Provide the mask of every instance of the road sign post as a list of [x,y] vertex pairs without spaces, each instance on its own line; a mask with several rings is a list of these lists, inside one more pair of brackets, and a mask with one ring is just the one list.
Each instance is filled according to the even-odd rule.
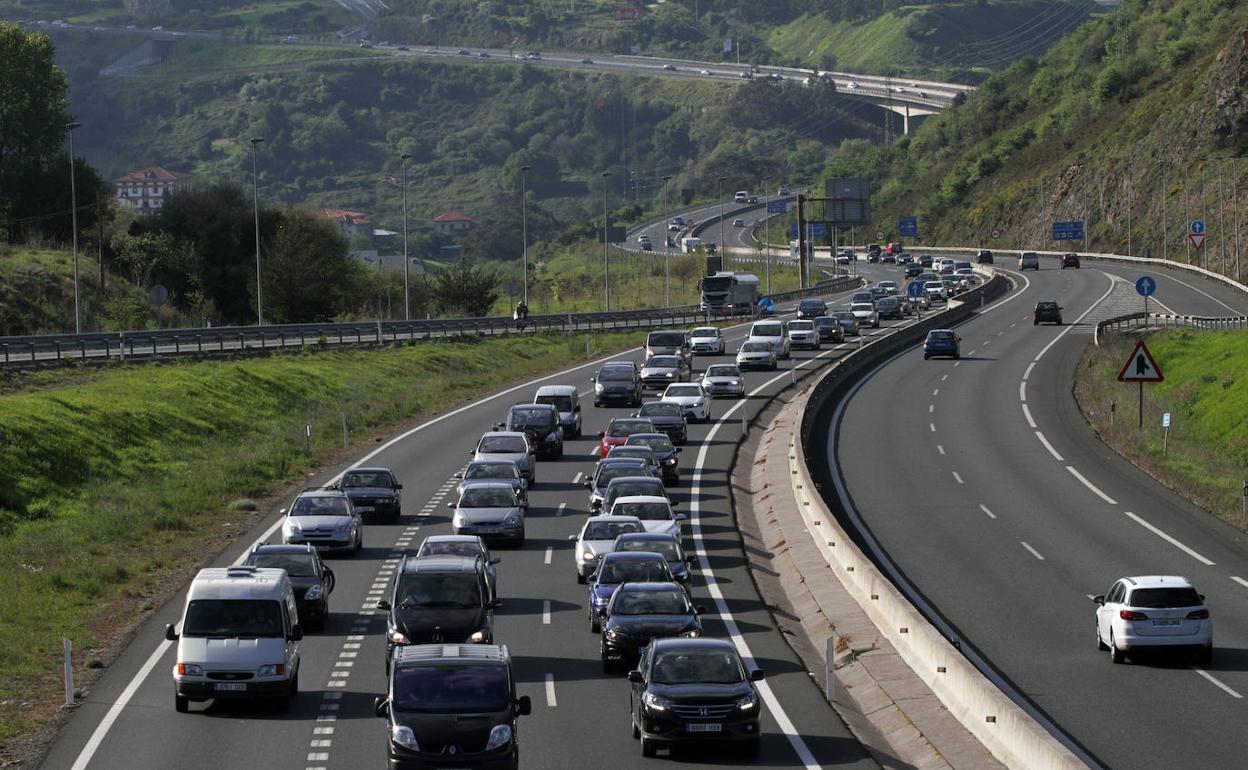
[[1145,275],[1137,279],[1135,284],[1137,292],[1143,297],[1144,303],[1144,325],[1147,330],[1148,324],[1148,297],[1154,293],[1156,289],[1156,281],[1151,276]]
[[1143,422],[1143,383],[1148,382],[1159,382],[1164,381],[1164,376],[1153,358],[1144,341],[1140,339],[1120,371],[1117,379],[1121,382],[1136,382],[1139,386],[1138,402],[1139,406],[1138,417],[1138,427],[1142,430]]
[[1167,454],[1168,438],[1171,422],[1171,412],[1164,412],[1162,419],[1162,427],[1164,428],[1163,443],[1163,457]]
[[1206,239],[1205,224],[1202,219],[1194,219],[1190,224],[1188,238],[1194,248],[1199,252],[1202,247]]
[[915,216],[901,216],[898,220],[898,229],[900,237],[914,238],[918,237],[918,218]]

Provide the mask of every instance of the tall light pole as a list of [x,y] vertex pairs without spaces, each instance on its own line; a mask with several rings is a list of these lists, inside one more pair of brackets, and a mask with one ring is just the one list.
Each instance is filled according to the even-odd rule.
[[721,260],[722,265],[726,251],[726,245],[724,239],[724,200],[722,187],[726,177],[720,176],[718,177],[719,213],[719,243],[718,250]]
[[608,170],[601,173],[603,181],[603,205],[604,221],[603,232],[604,254],[604,312],[609,312],[610,308],[609,279],[608,232],[607,205],[607,179],[611,174]]
[[527,246],[527,174],[532,168],[524,164],[521,168],[522,202],[522,291],[523,301],[526,307],[528,306]]
[[68,136],[71,192],[71,216],[73,259],[74,267],[74,310],[75,334],[81,334],[80,285],[78,243],[78,231],[76,211],[76,185],[74,163],[73,140],[73,130],[81,126],[80,122],[69,122],[66,127]]
[[670,290],[670,237],[667,223],[668,213],[668,202],[667,198],[669,181],[673,178],[672,175],[663,175],[662,180],[664,185],[663,192],[663,220],[665,249],[664,253],[665,257],[664,263],[665,269],[665,307],[671,307]]
[[257,284],[257,309],[258,325],[264,325],[263,317],[261,267],[260,235],[258,209],[257,146],[265,141],[265,138],[254,137],[249,140],[252,146],[253,164],[253,207],[255,230],[255,253]]
[[406,161],[414,156],[408,153],[402,153],[400,157],[401,161],[401,175],[403,218],[403,259],[404,263],[403,270],[405,320],[411,321],[410,304],[410,280],[409,276],[410,264],[408,248],[408,213],[406,171]]

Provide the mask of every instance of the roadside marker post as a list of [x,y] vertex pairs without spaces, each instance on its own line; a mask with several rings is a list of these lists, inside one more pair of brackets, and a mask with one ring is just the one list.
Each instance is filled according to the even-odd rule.
[[1163,457],[1167,455],[1168,440],[1168,436],[1171,424],[1171,412],[1164,412],[1162,419],[1162,427],[1164,428],[1163,441]]
[[65,704],[66,708],[71,708],[75,706],[74,697],[73,677],[72,662],[72,641],[67,638],[63,638],[63,662],[65,697]]

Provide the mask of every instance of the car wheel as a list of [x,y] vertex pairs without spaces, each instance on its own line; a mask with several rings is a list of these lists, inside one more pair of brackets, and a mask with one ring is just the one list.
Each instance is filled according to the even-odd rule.
[[[634,718],[631,722],[631,733],[634,740],[640,739],[641,735],[641,732]],[[631,706],[630,709],[631,712]]]
[[656,756],[657,750],[656,744],[651,740],[641,735],[640,739],[642,756],[648,758],[652,758]]
[[1116,664],[1120,664],[1124,662],[1126,657],[1125,653],[1117,647],[1111,631],[1108,649],[1112,663]]
[[956,360],[960,360],[960,353],[955,353],[952,357]]
[[924,360],[928,360],[930,359],[930,355],[926,353],[924,355]]
[[595,615],[591,615],[590,620],[590,632],[595,634],[600,633],[601,628],[600,619]]
[[520,535],[518,539],[515,544],[517,549],[522,549],[525,543],[526,539],[526,534],[524,529],[522,528]]
[[578,571],[576,575],[577,583],[583,585],[587,583],[587,577]]
[[363,543],[362,544],[363,539],[362,532],[357,531],[356,542],[353,551],[358,554],[361,551]]
[[1038,319],[1033,319],[1033,326],[1039,325],[1037,324],[1039,323]]
[[1097,625],[1096,629],[1096,638],[1097,650],[1101,652],[1107,651],[1108,647],[1103,641],[1100,636],[1099,631],[1099,625]]
[[595,408],[601,408],[602,405],[600,401],[594,400],[593,404]]
[[754,758],[759,757],[761,750],[761,738],[753,738],[745,744],[744,751],[747,757]]
[[175,691],[175,711],[178,713],[187,713],[189,709],[189,698],[179,695]]
[[1213,657],[1213,648],[1212,643],[1203,647],[1198,653],[1197,660],[1201,665],[1208,666],[1212,663]]

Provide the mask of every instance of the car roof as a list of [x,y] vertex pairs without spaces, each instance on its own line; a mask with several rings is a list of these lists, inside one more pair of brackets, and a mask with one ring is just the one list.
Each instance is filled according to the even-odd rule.
[[1186,578],[1182,576],[1150,575],[1152,576],[1139,576],[1123,578],[1134,588],[1164,588],[1193,587],[1190,581]]
[[512,482],[483,479],[481,480],[470,480],[469,489],[495,488],[504,489],[510,491],[514,490]]
[[621,476],[611,479],[608,484],[608,488],[612,485],[642,481],[649,482],[657,482],[658,484],[662,484],[661,480],[652,476]]
[[650,645],[652,652],[672,650],[690,650],[729,651],[736,652],[736,648],[729,640],[703,637],[693,638],[671,637],[654,638]]
[[423,542],[470,542],[476,544],[481,544],[480,536],[472,535],[442,534],[443,535],[431,535],[426,537]]
[[[679,583],[672,581],[650,581],[646,582],[629,582],[622,584],[621,590],[644,592],[657,592],[663,590],[671,590],[677,588],[684,589]],[[629,553],[640,553],[644,554],[648,552],[626,552]]]
[[661,561],[666,562],[666,559],[660,554],[656,552],[644,551],[611,551],[603,555],[603,560],[620,561]]
[[500,458],[484,458],[482,459],[478,459],[470,460],[468,465],[472,466],[473,465],[507,465],[518,469],[518,466],[515,460]]
[[229,600],[234,599],[281,600],[291,585],[285,569],[242,566],[202,568],[192,582],[188,595],[188,600],[203,599]]
[[527,440],[526,433],[515,431],[488,431],[482,434],[482,439],[489,437],[515,437]]
[[568,385],[546,385],[538,388],[534,396],[555,395],[578,395],[578,390],[576,386]]
[[393,472],[389,468],[381,467],[354,467],[348,469],[343,473],[355,472],[378,473],[389,473],[393,476]]
[[630,495],[617,498],[614,502],[617,505],[623,503],[661,503],[670,506],[670,502],[666,497],[653,495]]
[[513,405],[509,409],[509,411],[520,409],[535,409],[547,411],[552,411],[556,409],[552,404],[530,403],[518,403]]
[[636,516],[614,515],[606,514],[608,515],[601,515],[588,517],[586,521],[586,525],[592,522],[621,523],[640,523],[640,521]]
[[716,327],[696,327],[690,332],[693,334],[700,332],[710,332],[718,334],[721,331]]
[[298,497],[320,497],[347,498],[346,493],[338,489],[310,489],[299,492]]
[[644,532],[621,533],[616,539],[655,541],[666,541],[679,543],[679,537],[673,533],[665,532],[660,532],[642,531]]
[[299,545],[293,544],[262,544],[253,548],[251,554],[308,554],[315,555],[317,552],[314,546],[303,544]]
[[395,667],[405,667],[433,663],[444,660],[454,661],[457,665],[467,662],[485,664],[507,664],[510,660],[510,654],[506,645],[471,644],[420,644],[395,646],[392,661]]
[[[630,440],[635,438],[640,439],[664,438],[670,440],[670,438],[666,433],[654,432],[652,433],[636,433],[629,436],[628,439]],[[624,460],[628,458],[620,458]]]
[[418,556],[408,555],[404,560],[401,566],[401,573],[406,574],[425,572],[463,573],[474,572],[478,570],[479,559],[475,557],[469,557],[449,555],[440,555]]

